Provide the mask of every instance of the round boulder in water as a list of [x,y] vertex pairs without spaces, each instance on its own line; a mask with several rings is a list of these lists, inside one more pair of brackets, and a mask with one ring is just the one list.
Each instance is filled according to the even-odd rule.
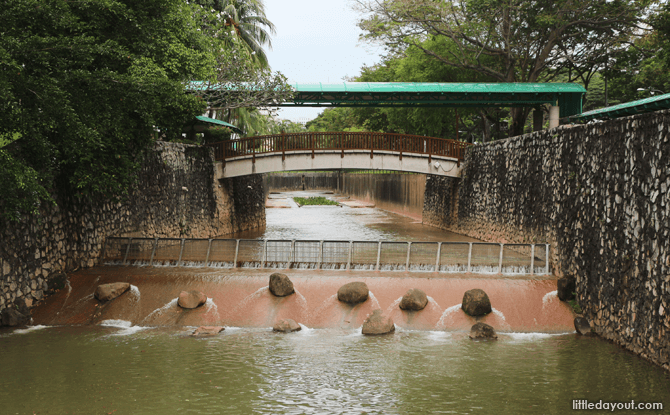
[[393,321],[391,317],[384,316],[381,309],[375,309],[373,313],[368,316],[364,322],[362,328],[362,334],[367,335],[379,335],[393,333],[395,330],[395,326]]
[[469,335],[470,338],[475,340],[484,339],[497,339],[497,335],[493,327],[481,322],[479,322],[472,326],[471,331]]
[[207,300],[207,296],[203,293],[195,290],[189,291],[183,291],[179,294],[178,301],[178,305],[185,309],[194,309],[205,304]]
[[582,317],[576,317],[574,320],[574,325],[577,332],[578,333],[582,335],[591,335],[591,327],[589,322],[586,318]]
[[352,282],[341,286],[337,293],[338,300],[350,304],[356,304],[361,303],[367,300],[369,295],[369,290],[367,286],[364,282]]
[[425,308],[428,302],[427,296],[423,291],[419,289],[414,288],[407,291],[407,293],[403,296],[399,306],[401,310],[413,311],[417,311],[421,310]]
[[11,307],[9,307],[2,310],[0,314],[0,326],[8,326],[13,327],[26,325],[30,323],[30,317],[22,313],[18,310]]
[[287,333],[291,332],[300,331],[302,327],[298,323],[291,319],[284,319],[277,321],[273,327],[273,331]]
[[104,302],[109,301],[116,298],[124,293],[130,289],[130,284],[123,282],[116,282],[118,283],[102,284],[98,286],[95,292],[95,297],[100,301]]
[[490,301],[486,293],[480,289],[473,289],[465,292],[463,298],[461,307],[465,313],[471,316],[482,316],[491,313],[492,309]]
[[284,274],[278,273],[274,273],[270,276],[269,285],[269,289],[272,294],[276,296],[281,297],[287,296],[294,293],[294,287],[292,281]]
[[212,336],[216,335],[225,329],[224,327],[220,326],[199,326],[190,336],[199,337]]

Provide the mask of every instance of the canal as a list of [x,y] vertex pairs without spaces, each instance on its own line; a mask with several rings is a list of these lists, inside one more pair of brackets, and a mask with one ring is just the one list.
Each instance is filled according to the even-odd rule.
[[[35,326],[25,329],[6,329],[0,332],[0,414],[249,414],[449,413],[458,414],[562,414],[571,411],[574,400],[611,403],[670,403],[670,374],[617,346],[596,338],[576,335],[571,327],[571,309],[555,298],[555,281],[549,276],[508,276],[465,274],[360,271],[286,270],[297,290],[292,300],[278,301],[266,293],[269,270],[156,267],[101,266],[71,274],[69,285],[36,309]],[[267,228],[230,237],[236,238],[437,241],[473,241],[467,238],[422,225],[416,220],[365,207],[297,207],[286,194],[276,194],[274,204],[288,207],[267,209]],[[458,306],[464,290],[476,287],[488,292],[495,311],[485,319],[498,330],[498,341],[474,342],[466,334],[474,319],[463,315]],[[353,280],[366,281],[373,296],[358,309],[342,307],[332,297],[338,286]],[[371,337],[361,335],[361,322],[374,307],[393,315],[397,328],[394,335]],[[134,288],[102,311],[91,295],[98,283],[128,280]],[[410,315],[397,309],[397,300],[410,287],[422,287],[432,300],[426,310]],[[200,289],[210,297],[200,311],[184,312],[172,303],[181,289]],[[276,318],[297,316],[304,327],[298,333],[276,334],[269,329]],[[212,339],[188,336],[201,323],[226,325],[226,330]],[[618,413],[640,413],[621,409]]]

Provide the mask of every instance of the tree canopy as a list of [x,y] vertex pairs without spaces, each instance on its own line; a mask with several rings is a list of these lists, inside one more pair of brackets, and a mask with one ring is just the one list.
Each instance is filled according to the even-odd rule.
[[[448,66],[479,73],[498,82],[535,82],[547,79],[551,73],[560,73],[562,68],[572,68],[577,73],[585,73],[600,65],[611,51],[628,42],[635,35],[644,30],[643,20],[650,12],[654,0],[595,0],[576,2],[569,0],[514,0],[510,1],[490,0],[358,0],[359,8],[368,14],[360,23],[367,39],[384,43],[392,52],[414,46]],[[521,134],[530,109],[526,108],[512,108],[512,134]],[[447,39],[452,46],[440,52],[425,46],[424,41],[432,37]]]
[[[180,138],[183,125],[206,111],[207,103],[196,94],[187,92],[194,79],[218,85],[232,79],[252,84],[260,79],[249,74],[253,65],[241,58],[243,46],[227,31],[225,15],[218,11],[187,0],[87,0],[72,2],[53,0],[15,0],[3,4],[0,14],[0,170],[4,173],[0,185],[0,215],[17,220],[26,212],[36,212],[41,202],[50,200],[51,189],[59,188],[61,194],[76,196],[119,197],[130,189],[143,155],[156,139]],[[272,78],[281,89],[282,76],[265,73],[260,77]],[[235,97],[226,96],[218,105],[236,106],[235,102],[221,102]],[[261,88],[254,86],[257,100]],[[247,105],[255,101],[247,96]]]

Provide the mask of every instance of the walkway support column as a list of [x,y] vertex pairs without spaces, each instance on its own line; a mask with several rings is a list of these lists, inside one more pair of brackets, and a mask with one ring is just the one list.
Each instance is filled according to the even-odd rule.
[[557,106],[550,106],[549,111],[549,127],[550,129],[555,128],[559,126],[559,120],[560,108]]
[[533,112],[533,131],[541,131],[543,126],[543,113],[541,108],[535,108]]

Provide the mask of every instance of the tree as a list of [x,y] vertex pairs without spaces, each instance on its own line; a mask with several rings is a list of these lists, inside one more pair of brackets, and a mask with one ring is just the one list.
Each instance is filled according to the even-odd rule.
[[[537,82],[553,68],[573,66],[578,70],[586,70],[576,65],[577,50],[585,50],[591,61],[597,61],[607,55],[609,49],[595,46],[604,38],[608,44],[626,43],[642,28],[642,20],[649,12],[654,0],[597,0],[578,2],[567,0],[463,0],[358,0],[359,8],[370,15],[361,21],[360,26],[366,33],[365,38],[382,42],[393,51],[412,45],[452,67],[475,71],[499,82]],[[422,42],[429,36],[445,37],[455,45],[445,53],[438,53],[423,46]],[[530,108],[511,108],[512,135],[521,134]]]
[[198,12],[184,0],[93,0],[77,2],[50,0],[15,0],[4,4],[0,13],[0,138],[5,144],[0,150],[0,169],[3,173],[0,198],[0,211],[4,217],[16,220],[25,212],[36,212],[42,201],[50,200],[48,190],[58,188],[63,195],[107,197],[123,195],[131,186],[144,153],[158,137],[168,138],[180,136],[182,125],[205,110],[205,103],[196,96],[185,93],[184,83],[193,79],[215,79],[216,71],[215,44],[199,30]]

